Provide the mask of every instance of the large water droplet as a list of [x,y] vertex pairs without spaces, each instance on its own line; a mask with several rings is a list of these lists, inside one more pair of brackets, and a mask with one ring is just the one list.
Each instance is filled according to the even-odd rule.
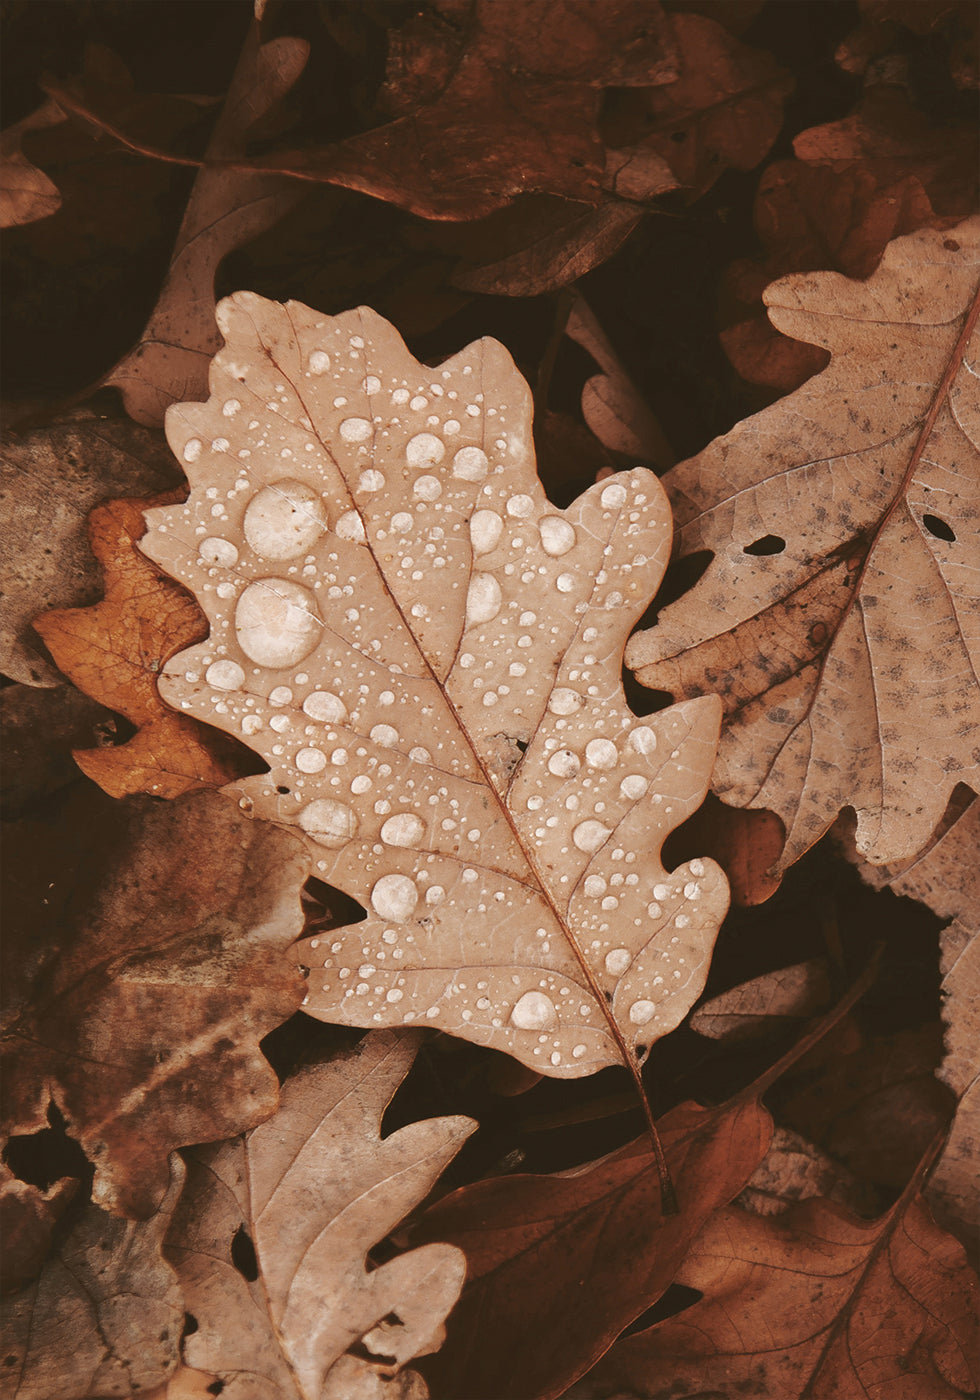
[[632,730],[629,736],[629,745],[635,752],[646,755],[654,752],[657,746],[657,738],[653,729],[645,725],[641,725]]
[[445,446],[439,438],[430,433],[422,433],[416,435],[409,440],[406,446],[406,459],[409,465],[416,467],[429,467],[439,464],[445,455]]
[[414,494],[420,499],[426,501],[435,501],[442,495],[442,485],[437,477],[430,475],[423,475],[416,480],[413,487]]
[[611,949],[607,954],[604,961],[606,970],[610,975],[620,976],[628,970],[632,960],[630,952],[624,948]]
[[311,802],[300,812],[299,825],[316,843],[332,849],[341,849],[356,835],[358,827],[357,816],[351,808],[334,800],[321,798]]
[[604,488],[600,496],[601,505],[608,509],[615,509],[620,508],[627,502],[627,489],[620,483],[614,482]]
[[216,537],[210,537],[202,541],[199,547],[199,556],[205,565],[227,568],[233,567],[238,562],[239,554],[237,547],[230,541]]
[[553,753],[548,762],[548,770],[554,775],[563,778],[573,777],[579,770],[581,766],[581,760],[572,750],[564,749]]
[[460,449],[455,455],[453,461],[453,476],[459,479],[472,482],[479,482],[484,480],[488,472],[488,459],[485,453],[479,448],[473,446]]
[[424,836],[425,828],[420,818],[413,813],[402,812],[388,819],[381,827],[381,837],[385,844],[395,847],[416,847]]
[[338,519],[335,526],[335,533],[341,538],[359,543],[363,543],[367,539],[362,519],[358,511],[350,510],[341,515]]
[[517,1028],[528,1030],[542,1030],[554,1024],[556,1017],[555,1005],[547,995],[538,991],[531,991],[524,994],[513,1007],[510,1019]]
[[381,918],[395,922],[405,922],[414,912],[418,898],[418,889],[411,879],[401,874],[392,874],[381,877],[371,889],[370,900],[372,907]]
[[303,703],[303,710],[312,719],[326,723],[341,723],[347,719],[348,713],[345,705],[342,699],[334,693],[326,691],[314,691],[307,696]]
[[582,852],[591,853],[599,849],[610,835],[610,829],[597,820],[589,819],[575,827],[572,834],[575,846]]
[[310,591],[288,580],[271,578],[257,581],[248,586],[239,598],[235,615],[235,627],[239,643],[248,657],[258,665],[273,668],[280,668],[294,665],[310,654],[320,639],[322,626],[317,613],[315,599]]
[[629,1017],[631,1022],[638,1025],[646,1024],[654,1016],[656,1009],[655,1003],[645,999],[634,1002],[629,1009]]
[[533,512],[534,506],[533,498],[529,495],[519,494],[510,498],[506,504],[507,514],[519,520],[525,518]]
[[558,687],[551,694],[548,701],[548,710],[557,715],[564,716],[572,714],[584,703],[583,697],[575,691],[565,687]]
[[352,417],[342,421],[339,426],[339,435],[343,441],[351,443],[361,443],[367,441],[372,435],[372,426],[369,420],[358,417]]
[[637,800],[645,795],[649,787],[648,779],[640,775],[627,775],[620,784],[620,793],[629,800]]
[[503,521],[499,514],[490,510],[478,510],[472,517],[470,523],[470,536],[474,554],[478,556],[493,551],[499,542],[503,528]]
[[502,605],[502,595],[500,585],[495,577],[491,573],[482,572],[474,575],[469,586],[466,603],[466,620],[468,624],[477,624],[489,621],[496,617]]
[[539,531],[544,552],[553,557],[560,557],[570,551],[576,543],[576,532],[569,522],[559,516],[548,516],[539,521]]
[[210,665],[205,674],[205,679],[209,685],[218,689],[229,691],[238,689],[244,684],[245,674],[241,666],[236,662],[229,660],[219,660]]
[[307,747],[299,750],[296,755],[295,762],[298,770],[307,774],[314,774],[322,771],[326,766],[327,762],[326,755],[318,749]]
[[369,732],[369,738],[378,745],[391,746],[398,743],[400,737],[397,729],[390,725],[381,723],[373,726]]
[[308,363],[310,372],[317,375],[325,373],[330,368],[330,357],[328,353],[321,349],[317,349],[310,354]]
[[595,738],[588,743],[585,750],[586,762],[591,768],[599,770],[608,770],[614,768],[618,760],[618,752],[616,746],[611,740],[604,738]]
[[313,545],[326,527],[326,518],[320,498],[310,486],[292,479],[285,479],[264,487],[250,501],[244,514],[244,534],[249,545],[262,559],[283,560],[305,552]]

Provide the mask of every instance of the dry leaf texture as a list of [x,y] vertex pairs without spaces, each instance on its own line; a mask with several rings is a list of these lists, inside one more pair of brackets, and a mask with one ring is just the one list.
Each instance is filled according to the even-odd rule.
[[958,1242],[936,1228],[920,1199],[902,1200],[880,1221],[863,1222],[816,1197],[775,1218],[757,1217],[731,1206],[715,1214],[692,1249],[676,1280],[705,1296],[677,1317],[619,1343],[601,1363],[579,1400],[623,1393],[680,1397],[747,1394],[790,1400],[945,1400],[972,1393],[980,1378],[977,1354],[977,1283]]
[[[466,1117],[447,1117],[414,1123],[380,1140],[380,1117],[413,1060],[419,1036],[378,1031],[350,1053],[303,1070],[286,1082],[277,1114],[242,1139],[189,1153],[188,1183],[167,1239],[167,1255],[175,1264],[187,1307],[199,1325],[183,1346],[186,1366],[225,1382],[221,1394],[228,1400],[325,1400],[428,1394],[384,1382],[415,1357],[436,1349],[444,1337],[444,1319],[462,1287],[466,1264],[462,1252],[450,1244],[430,1243],[368,1270],[365,1255],[426,1195],[476,1125]],[[260,1277],[248,1283],[232,1260],[232,1243],[243,1232],[253,1241]]]
[[980,786],[980,609],[976,565],[980,508],[977,292],[979,220],[972,220],[949,232],[924,231],[890,243],[880,269],[864,284],[830,273],[792,276],[770,286],[765,296],[776,329],[832,350],[829,368],[794,394],[745,422],[667,475],[682,555],[710,549],[714,557],[698,584],[629,645],[627,659],[643,683],[683,696],[721,689],[728,714],[713,785],[728,802],[777,811],[788,831],[782,864],[787,865],[818,839],[846,803],[858,811],[858,847],[875,863],[911,856],[926,843],[958,781]]
[[366,308],[335,318],[239,292],[220,307],[226,347],[213,362],[209,403],[179,406],[168,415],[168,435],[194,486],[187,504],[149,513],[144,550],[194,591],[211,622],[210,640],[173,658],[161,676],[161,693],[175,706],[242,736],[271,766],[268,774],[236,784],[243,805],[306,834],[320,876],[367,907],[367,919],[300,946],[311,973],[307,1011],[323,1019],[370,1026],[421,1022],[503,1050],[545,1073],[574,1078],[631,1058],[678,1023],[699,993],[728,891],[718,866],[694,858],[668,875],[657,858],[663,840],[703,799],[714,751],[718,703],[712,696],[639,720],[627,708],[621,687],[621,648],[663,573],[669,545],[669,508],[655,475],[640,468],[594,487],[564,512],[550,506],[533,471],[530,393],[506,351],[492,339],[475,343],[436,370],[417,364],[388,323]]

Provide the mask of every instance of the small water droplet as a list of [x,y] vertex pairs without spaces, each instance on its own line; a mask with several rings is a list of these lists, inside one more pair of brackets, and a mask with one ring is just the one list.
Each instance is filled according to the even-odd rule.
[[531,496],[524,494],[519,494],[510,498],[506,504],[507,514],[514,518],[521,519],[530,515],[534,509],[534,502]]
[[330,367],[331,360],[329,354],[325,351],[321,349],[317,349],[310,354],[308,364],[310,372],[316,375],[324,374]]
[[293,694],[291,689],[287,686],[275,686],[269,694],[269,702],[272,706],[279,707],[287,705],[291,703],[293,699]]
[[361,491],[368,492],[374,492],[379,491],[385,486],[385,478],[383,473],[373,468],[362,472],[358,481],[358,486]]
[[326,723],[341,723],[347,719],[348,712],[342,699],[334,693],[326,691],[312,691],[303,702],[303,710],[312,719]]
[[331,799],[320,798],[309,803],[299,815],[299,825],[308,836],[318,844],[333,849],[341,849],[354,837],[358,828],[357,816],[350,807]]
[[210,665],[205,674],[205,678],[208,684],[220,690],[230,691],[239,689],[245,683],[245,674],[243,668],[236,662],[229,660],[219,660]]
[[363,522],[358,511],[350,510],[341,515],[338,519],[335,526],[335,533],[341,538],[363,544],[366,538]]
[[363,381],[363,388],[366,393],[370,395],[377,394],[381,388],[381,381],[376,375],[367,375]]
[[629,800],[637,800],[645,795],[649,787],[649,781],[641,775],[628,775],[620,785],[620,793]]
[[503,530],[503,520],[496,512],[489,510],[476,511],[470,521],[470,536],[474,554],[478,556],[490,552],[496,548]]
[[556,580],[556,587],[559,592],[566,593],[573,591],[575,584],[575,578],[573,574],[569,573],[563,573],[558,576]]
[[603,507],[609,509],[621,508],[627,501],[627,489],[620,483],[611,483],[601,491],[600,500]]
[[584,702],[582,696],[570,688],[558,687],[551,694],[548,701],[548,708],[550,712],[560,716],[567,716],[579,709]]
[[629,1010],[629,1018],[632,1023],[638,1025],[646,1024],[655,1015],[656,1007],[652,1001],[646,1000],[638,1000],[632,1004]]
[[645,755],[653,753],[657,746],[657,738],[653,729],[645,725],[641,725],[631,731],[628,741],[629,745],[635,752]]
[[203,540],[199,547],[199,556],[205,565],[227,568],[233,567],[238,562],[239,554],[237,547],[230,541],[217,537],[210,537]]
[[421,841],[425,832],[424,824],[418,816],[409,812],[403,812],[391,817],[381,826],[381,838],[384,843],[393,847],[416,847]]
[[191,438],[185,444],[183,450],[183,459],[188,464],[196,462],[200,458],[203,444],[199,438]]
[[423,475],[416,480],[413,487],[414,494],[423,501],[436,501],[442,495],[442,485],[437,477],[430,475]]
[[522,996],[512,1009],[510,1019],[517,1028],[528,1030],[542,1030],[555,1023],[556,1017],[556,1010],[551,998],[538,991],[529,991]]
[[587,1052],[587,1048],[584,1044],[580,1044],[573,1047],[572,1054],[573,1058],[578,1059],[582,1058]]
[[307,747],[299,750],[295,759],[296,766],[302,773],[313,774],[318,773],[326,767],[327,761],[325,754],[318,749]]
[[376,913],[383,919],[398,923],[407,921],[414,912],[418,899],[418,890],[413,881],[406,876],[399,874],[392,874],[381,877],[374,885],[370,894],[370,902]]
[[380,745],[391,746],[397,743],[400,737],[398,731],[393,726],[385,724],[377,724],[370,729],[369,736],[372,741]]
[[594,875],[588,875],[584,883],[584,891],[587,896],[591,898],[596,898],[605,894],[607,887],[607,882],[602,876]]

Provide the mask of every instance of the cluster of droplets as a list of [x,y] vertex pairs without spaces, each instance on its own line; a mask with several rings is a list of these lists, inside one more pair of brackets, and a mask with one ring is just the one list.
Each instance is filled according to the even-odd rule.
[[[654,850],[671,824],[670,805],[631,832],[628,824],[680,751],[661,718],[639,724],[626,712],[618,685],[622,642],[659,569],[649,542],[663,526],[637,472],[604,484],[563,514],[549,508],[529,471],[529,402],[515,370],[493,403],[485,396],[486,364],[469,352],[438,372],[421,369],[377,317],[370,345],[352,317],[308,321],[293,357],[238,363],[235,352],[253,299],[239,294],[224,311],[228,347],[215,361],[210,404],[181,406],[167,427],[196,489],[185,506],[161,510],[147,551],[193,588],[212,623],[209,640],[170,662],[162,688],[174,703],[238,733],[268,760],[270,773],[241,783],[243,805],[298,827],[314,845],[321,876],[363,898],[369,918],[305,950],[325,976],[307,1000],[358,1024],[442,1019],[490,1042],[505,1027],[533,1038],[528,1062],[587,1068],[617,1059],[603,1016],[569,951],[563,926],[574,911],[591,939],[589,954],[599,983],[615,988],[636,961],[592,909],[643,899],[647,925],[657,925],[658,898],[631,869],[652,831]],[[452,971],[433,970],[430,946],[455,928]],[[637,995],[627,1013],[635,1026],[657,1021],[654,1002]],[[488,772],[510,806],[486,800]],[[594,870],[606,859],[624,867],[600,876]],[[658,957],[677,959],[675,933]],[[496,966],[495,942],[507,948],[507,964]],[[701,891],[688,880],[683,898],[689,905]]]

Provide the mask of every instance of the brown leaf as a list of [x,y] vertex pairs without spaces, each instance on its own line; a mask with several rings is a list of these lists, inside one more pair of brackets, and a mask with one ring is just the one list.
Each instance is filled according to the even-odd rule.
[[831,1000],[826,964],[823,959],[814,959],[774,971],[740,984],[700,1005],[691,1018],[690,1025],[698,1034],[735,1043],[780,1034],[787,1026],[823,1011]]
[[530,394],[503,347],[487,338],[433,370],[417,364],[390,326],[367,308],[335,318],[239,292],[219,309],[226,347],[213,362],[209,403],[184,405],[167,416],[171,442],[193,479],[189,503],[150,513],[143,549],[194,590],[210,616],[211,638],[167,663],[160,688],[173,705],[245,738],[270,764],[269,774],[236,785],[257,814],[306,834],[319,876],[365,905],[366,919],[299,945],[311,973],[307,1014],[344,1024],[400,1026],[417,1020],[514,1055],[536,1071],[571,1079],[625,1062],[634,1074],[652,1042],[680,1021],[702,986],[727,887],[716,865],[694,859],[668,875],[656,856],[666,834],[700,803],[707,780],[717,712],[712,698],[636,721],[620,686],[622,643],[659,581],[670,544],[666,504],[655,475],[640,468],[593,487],[564,512],[550,506],[533,471]]
[[3,1304],[4,1364],[3,1392],[5,1400],[80,1400],[102,1396],[137,1397],[164,1381],[177,1362],[183,1316],[182,1295],[173,1270],[161,1255],[162,1242],[184,1179],[183,1163],[173,1156],[168,1187],[154,1214],[138,1224],[117,1218],[89,1203],[45,1265],[37,1282]]
[[4,1035],[6,1132],[12,1136],[46,1129],[48,1103],[53,1098],[74,1137],[97,1165],[96,1200],[113,1209],[144,1217],[156,1206],[166,1186],[166,1155],[176,1146],[227,1135],[266,1117],[277,1104],[277,1079],[257,1047],[260,1038],[288,1017],[300,1001],[302,984],[285,953],[303,926],[298,892],[308,872],[305,856],[295,839],[264,824],[252,825],[225,799],[207,793],[172,804],[112,804],[88,786],[71,796],[60,835],[46,821],[19,824],[7,833],[7,860],[27,885],[12,882],[16,901],[9,915],[7,956],[20,962],[20,977],[6,980],[11,1006]]
[[733,905],[751,908],[768,900],[779,886],[780,878],[771,871],[783,851],[785,831],[781,820],[774,812],[730,807],[709,793],[704,803],[685,823],[672,834],[665,846],[665,856],[670,864],[687,859],[693,851],[701,852],[717,861],[728,877]]
[[875,1190],[857,1178],[840,1163],[793,1130],[776,1127],[768,1152],[737,1199],[737,1204],[756,1215],[769,1216],[785,1214],[793,1203],[820,1195],[858,1214],[870,1217],[879,1206]]
[[726,169],[750,170],[766,156],[782,125],[783,101],[793,89],[793,78],[765,51],[744,46],[716,21],[696,14],[673,14],[670,22],[678,55],[679,76],[661,86],[626,89],[613,93],[604,110],[601,133],[607,145],[620,151],[658,156],[693,198],[705,193]]
[[54,182],[27,158],[22,149],[22,140],[26,133],[62,123],[67,119],[61,109],[49,99],[30,115],[13,124],[0,133],[0,229],[30,223],[52,215],[61,205],[61,196]]
[[911,856],[926,843],[958,781],[980,783],[976,757],[980,718],[971,573],[978,511],[973,339],[978,311],[977,258],[980,221],[970,221],[946,233],[923,231],[890,244],[880,268],[867,283],[852,283],[832,274],[788,277],[765,294],[776,328],[832,350],[830,367],[788,398],[743,423],[665,477],[675,509],[679,553],[710,550],[714,557],[696,586],[660,614],[658,626],[631,639],[626,658],[642,683],[683,697],[722,688],[727,715],[713,786],[731,804],[773,809],[787,825],[783,869],[820,837],[846,803],[858,811],[857,845],[875,863]]
[[163,665],[177,650],[205,634],[206,621],[191,596],[164,576],[136,547],[145,530],[144,509],[183,498],[180,491],[141,500],[116,499],[94,509],[89,518],[90,548],[101,563],[105,582],[105,600],[91,607],[51,611],[34,618],[34,625],[60,668],[81,690],[126,717],[139,731],[125,744],[75,752],[75,759],[82,770],[114,798],[143,791],[166,799],[206,787],[217,787],[244,772],[239,746],[203,727],[197,720],[170,710],[159,697],[155,681]]
[[165,490],[177,480],[174,464],[163,440],[124,420],[66,422],[22,436],[5,435],[2,448],[0,541],[4,558],[2,578],[5,609],[0,631],[0,668],[7,677],[28,685],[61,686],[62,678],[41,654],[31,631],[31,620],[43,607],[67,607],[86,603],[98,596],[98,574],[85,538],[85,519],[90,509],[104,496]]
[[98,742],[110,743],[118,730],[117,716],[68,685],[50,688],[12,684],[0,689],[0,734],[6,769],[0,803],[3,820],[15,817],[32,802],[78,780],[78,768],[72,757],[72,749]]
[[[352,1052],[300,1071],[284,1085],[279,1109],[271,1119],[239,1140],[190,1152],[187,1186],[167,1237],[166,1252],[175,1266],[196,1330],[183,1341],[183,1359],[189,1371],[201,1374],[231,1400],[351,1400],[355,1397],[425,1397],[428,1393],[406,1364],[441,1345],[445,1317],[462,1287],[466,1261],[452,1245],[432,1243],[369,1268],[366,1255],[428,1191],[477,1125],[465,1117],[444,1117],[411,1124],[381,1139],[381,1116],[413,1060],[419,1036],[375,1031]],[[257,1269],[250,1279],[236,1263],[236,1240],[252,1242]]]
[[38,1276],[50,1249],[53,1229],[68,1207],[78,1186],[77,1178],[61,1177],[46,1189],[17,1178],[4,1162],[0,1167],[0,1230],[4,1243],[2,1266],[2,1291],[4,1295],[18,1291]]
[[665,1218],[661,1212],[655,1164],[647,1145],[638,1141],[599,1161],[558,1176],[515,1175],[473,1183],[436,1202],[408,1232],[412,1243],[438,1239],[456,1243],[467,1255],[467,1281],[461,1298],[449,1319],[447,1343],[424,1369],[438,1395],[466,1395],[468,1400],[547,1400],[560,1394],[597,1359],[624,1327],[655,1302],[667,1288],[706,1217],[740,1191],[764,1155],[772,1132],[771,1119],[756,1098],[747,1097],[711,1110],[690,1102],[673,1109],[657,1124],[673,1180],[677,1183],[679,1214]]
[[574,1397],[578,1400],[629,1392],[687,1397],[745,1392],[791,1400],[855,1400],[871,1395],[948,1400],[973,1393],[980,1381],[977,1347],[978,1285],[958,1243],[935,1226],[914,1185],[881,1220],[865,1222],[816,1197],[774,1218],[757,1217],[732,1206],[720,1210],[708,1223],[677,1276],[677,1281],[705,1295],[681,1314],[618,1343]]

